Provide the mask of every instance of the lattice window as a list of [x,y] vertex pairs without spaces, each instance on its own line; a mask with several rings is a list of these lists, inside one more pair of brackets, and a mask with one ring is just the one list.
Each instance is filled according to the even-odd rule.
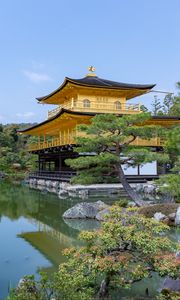
[[83,107],[86,108],[90,108],[91,104],[90,100],[86,99],[84,99],[83,102]]
[[117,110],[121,110],[122,106],[121,108],[121,104],[120,101],[116,101],[115,103],[115,107]]

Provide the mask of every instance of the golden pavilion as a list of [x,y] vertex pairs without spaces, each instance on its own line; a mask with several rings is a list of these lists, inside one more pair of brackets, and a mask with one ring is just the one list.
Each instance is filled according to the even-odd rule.
[[[72,171],[66,165],[64,161],[69,157],[77,157],[77,153],[74,148],[77,134],[76,128],[78,124],[90,124],[91,118],[97,114],[108,113],[116,114],[120,117],[125,114],[137,114],[141,113],[141,105],[129,103],[129,100],[147,93],[151,91],[155,84],[132,84],[117,82],[100,78],[94,73],[94,68],[90,67],[89,72],[84,78],[78,79],[74,79],[66,77],[62,85],[48,95],[37,98],[38,103],[56,105],[55,109],[48,112],[48,116],[46,120],[29,128],[19,131],[21,133],[38,137],[37,142],[29,146],[29,151],[38,155],[38,167],[37,174],[44,178],[51,179],[55,177],[59,180],[64,180],[72,175]],[[179,124],[179,117],[155,116],[148,122],[151,124],[158,124],[164,126]],[[154,138],[150,140],[141,140],[136,139],[132,144],[138,146],[148,146],[158,148],[163,147],[163,142],[158,138]]]

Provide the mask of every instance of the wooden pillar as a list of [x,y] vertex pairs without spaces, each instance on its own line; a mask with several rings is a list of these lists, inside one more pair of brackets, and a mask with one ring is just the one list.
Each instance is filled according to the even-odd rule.
[[74,107],[74,98],[72,96],[72,101],[71,106],[72,110]]
[[138,165],[137,168],[138,174],[136,175],[140,175],[140,165]]
[[62,171],[62,158],[60,154],[59,155],[59,171]]
[[38,170],[40,173],[40,166],[41,168],[40,160],[40,156],[38,154]]

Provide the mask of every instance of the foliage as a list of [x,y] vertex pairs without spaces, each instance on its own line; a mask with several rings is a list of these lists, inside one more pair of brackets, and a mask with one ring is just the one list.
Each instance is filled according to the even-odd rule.
[[51,282],[46,280],[43,281],[44,285],[42,283],[42,278],[38,283],[34,282],[34,278],[27,284],[33,287],[33,293],[37,293],[38,297],[33,299],[34,294],[28,299],[27,288],[15,289],[17,297],[12,300],[30,299],[47,300],[50,293],[54,299],[73,300],[91,300],[96,298],[103,299],[112,289],[125,288],[130,288],[133,283],[151,276],[154,271],[158,272],[160,276],[168,275],[176,278],[180,276],[180,260],[175,256],[175,252],[179,250],[179,246],[164,236],[164,232],[170,228],[168,226],[153,219],[149,219],[139,214],[137,209],[133,208],[123,209],[118,206],[113,206],[111,210],[111,214],[103,224],[101,229],[93,232],[81,232],[80,238],[86,245],[78,249],[74,248],[66,249],[64,253],[68,260],[59,266],[59,271],[55,273]]
[[24,127],[26,125],[24,124],[19,125],[15,124],[1,125],[0,128],[0,170],[9,174],[18,173],[23,171],[27,171],[33,169],[35,164],[36,156],[32,156],[31,154],[27,152],[26,148],[27,142],[31,140],[31,138],[26,136],[19,135],[16,130],[20,127]]
[[156,299],[159,300],[179,300],[180,298],[180,292],[170,291],[169,289],[165,289],[159,294],[161,295],[158,295]]
[[153,116],[162,115],[163,113],[162,109],[163,107],[161,103],[161,100],[155,95],[151,105],[152,109],[152,114]]
[[125,197],[124,199],[122,198],[114,203],[116,204],[116,205],[120,207],[127,207],[128,206],[128,202],[129,202]]
[[51,282],[45,273],[41,272],[40,274],[41,276],[39,281],[36,281],[34,275],[25,276],[19,283],[16,289],[11,289],[9,294],[6,299],[7,300],[41,300],[50,299],[52,293]]
[[168,131],[166,137],[167,141],[165,145],[165,151],[169,154],[171,165],[172,163],[173,167],[170,174],[162,175],[158,181],[156,181],[156,183],[159,187],[160,191],[164,192],[169,193],[178,201],[180,200],[180,175],[179,177],[180,169],[180,126],[177,126],[172,129]]
[[77,139],[77,144],[82,145],[76,149],[80,153],[91,153],[88,155],[82,155],[75,159],[67,159],[66,162],[70,167],[77,170],[77,176],[73,178],[73,183],[88,184],[106,182],[121,182],[131,199],[135,200],[138,206],[137,200],[139,197],[133,190],[128,183],[124,175],[122,165],[129,167],[129,166],[134,167],[140,164],[142,165],[146,163],[156,161],[165,162],[168,158],[166,154],[153,152],[151,148],[146,147],[134,147],[130,144],[138,139],[138,138],[148,140],[154,137],[161,136],[164,131],[162,127],[147,124],[150,117],[150,113],[140,113],[142,114],[130,115],[125,115],[121,117],[115,115],[109,114],[96,115],[92,120],[91,125],[80,125],[78,129],[81,135]]
[[[162,101],[156,96],[154,96],[154,100],[152,103],[152,114],[155,116],[161,115],[176,116],[180,116],[180,95],[179,93],[176,95],[175,96],[171,93],[167,94],[166,95],[162,100]],[[177,82],[177,88],[180,89],[180,82]]]
[[148,112],[148,108],[144,105],[141,105],[140,108],[141,111],[144,112]]
[[179,204],[171,203],[163,204],[165,203],[161,204],[157,204],[149,206],[145,206],[141,208],[140,209],[140,213],[145,216],[150,218],[153,217],[156,212],[160,212],[165,215],[170,215],[168,214],[175,213],[177,211],[178,205]]

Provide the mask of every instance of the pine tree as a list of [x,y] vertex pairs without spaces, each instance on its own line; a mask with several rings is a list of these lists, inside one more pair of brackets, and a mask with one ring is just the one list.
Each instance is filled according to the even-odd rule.
[[154,97],[154,102],[153,100],[151,107],[152,105],[152,115],[156,116],[160,114],[163,114],[162,108],[164,107],[162,105],[160,99],[159,100],[156,94]]
[[123,170],[123,165],[131,166],[134,167],[140,164],[144,164],[149,162],[158,161],[164,162],[168,159],[166,154],[153,152],[151,148],[135,147],[131,146],[131,143],[140,138],[148,140],[162,134],[163,129],[157,126],[147,124],[150,117],[150,113],[142,113],[135,115],[125,115],[121,117],[110,114],[105,114],[97,115],[92,119],[92,123],[89,125],[80,125],[78,129],[81,135],[77,139],[77,144],[82,145],[76,149],[80,153],[88,153],[89,155],[79,157],[75,159],[67,159],[66,163],[71,167],[77,171],[77,176],[72,180],[75,183],[87,184],[105,182],[109,178],[116,179],[121,182],[124,188],[132,200],[134,200],[138,206],[144,205],[144,202],[128,183]]

